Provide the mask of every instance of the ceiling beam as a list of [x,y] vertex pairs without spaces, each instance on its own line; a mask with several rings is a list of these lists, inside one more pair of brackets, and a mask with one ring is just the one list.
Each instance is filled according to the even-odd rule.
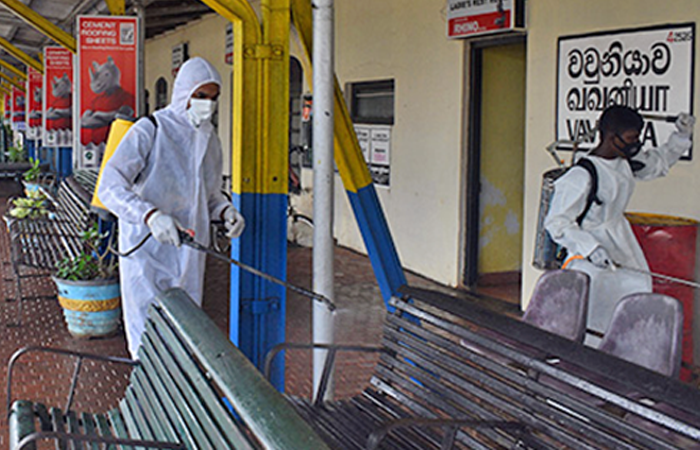
[[0,46],[8,53],[12,56],[25,64],[25,65],[30,66],[43,73],[43,65],[38,61],[25,53],[12,44],[6,39],[0,37]]
[[105,0],[105,4],[106,3],[111,15],[117,15],[117,16],[125,14],[125,0]]
[[3,73],[5,72],[0,71],[0,77],[4,78],[5,79],[11,84],[22,91],[25,92],[25,87],[23,82],[19,79],[15,77],[12,77],[7,74]]
[[23,80],[26,80],[27,77],[26,74],[14,66],[4,60],[0,59],[0,66],[13,73],[18,77]]
[[31,26],[60,45],[74,53],[76,52],[76,41],[74,37],[61,29],[53,23],[40,15],[18,0],[0,0],[0,4],[4,5],[10,11]]

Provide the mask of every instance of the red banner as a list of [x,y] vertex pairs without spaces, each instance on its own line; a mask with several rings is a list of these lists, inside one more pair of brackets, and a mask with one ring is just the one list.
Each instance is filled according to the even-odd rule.
[[99,167],[110,125],[117,114],[131,117],[135,116],[138,102],[137,83],[138,74],[137,21],[136,17],[94,16],[80,16],[77,23],[78,45],[78,65],[75,71],[76,86],[79,86],[78,101],[79,152],[77,157],[76,166],[80,168],[91,167]]
[[4,118],[6,123],[9,123],[11,121],[12,103],[12,99],[11,94],[3,94],[4,96],[4,105],[3,103],[4,111]]
[[12,91],[12,125],[14,129],[20,130],[24,130],[26,125],[25,118],[26,113],[25,102],[25,94],[17,88],[13,86]]
[[43,120],[43,146],[48,147],[72,147],[72,110],[73,68],[73,56],[70,51],[61,47],[45,47],[44,52],[44,62],[45,60],[43,107],[45,112]]
[[26,110],[27,120],[27,138],[31,140],[36,140],[41,139],[42,113],[42,94],[43,78],[42,73],[28,66],[26,86],[27,94]]

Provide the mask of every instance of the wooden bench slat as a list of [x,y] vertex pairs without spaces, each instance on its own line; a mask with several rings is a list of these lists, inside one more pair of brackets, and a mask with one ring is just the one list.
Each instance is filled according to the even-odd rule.
[[[175,433],[179,440],[185,443],[192,448],[196,448],[196,442],[185,416],[179,412],[170,392],[168,388],[168,380],[160,379],[158,383],[153,383],[154,388],[163,405],[163,410],[169,421],[174,427]],[[147,339],[143,341],[144,348],[140,357],[140,363],[141,369],[146,376],[149,377],[154,374],[159,377],[154,364],[151,359],[151,351],[145,348],[146,345],[151,346],[150,342],[146,343]]]
[[[445,388],[447,396],[455,403],[459,405],[461,411],[468,413],[472,412],[476,413],[476,418],[492,420],[503,420],[501,416],[486,409],[484,405],[489,405],[515,418],[533,428],[541,428],[541,424],[548,421],[546,416],[533,416],[532,411],[522,407],[529,404],[537,405],[537,400],[529,400],[530,393],[521,391],[512,386],[505,383],[495,383],[490,388],[484,385],[480,386],[467,380],[473,371],[478,370],[467,365],[453,362],[450,368],[442,367],[437,364],[442,358],[431,358],[430,351],[426,349],[427,345],[403,332],[400,339],[408,345],[404,347],[397,343],[385,339],[388,348],[402,351],[401,355],[416,365],[408,364],[396,359],[391,360],[391,364],[403,367],[411,378],[417,379],[429,389],[434,388],[439,391],[441,387],[427,386],[431,382],[423,378],[415,371],[416,367],[420,367],[439,378],[448,382],[476,398],[474,400],[455,390]],[[548,431],[554,437],[573,448],[579,447],[582,442],[555,428],[556,424],[552,423]],[[421,355],[406,348],[424,349]],[[548,413],[548,409],[540,408],[541,412]],[[573,424],[570,420],[568,424],[570,429]],[[498,395],[507,393],[509,397]],[[594,449],[586,446],[582,448]],[[394,338],[398,336],[389,334]]]
[[[85,435],[100,436],[97,432],[96,425],[92,415],[82,412],[80,415],[80,421],[82,425],[83,431]],[[89,444],[90,450],[99,450],[99,445],[93,442]]]
[[131,384],[125,393],[125,397],[120,403],[120,407],[126,423],[130,436],[144,440],[155,441],[155,434],[152,429],[153,424],[148,421],[143,410],[143,406],[135,399],[134,386]]
[[171,343],[170,352],[160,355],[170,360],[170,364],[181,368],[191,383],[196,386],[201,402],[208,410],[202,418],[207,429],[211,428],[213,436],[220,436],[220,444],[225,445],[230,445],[235,447],[251,445],[228,409],[222,401],[220,396],[213,388],[210,381],[196,364],[190,352],[186,351],[184,345],[177,336],[168,323],[167,319],[162,316],[158,309],[154,308],[152,316],[152,322],[157,332],[153,336],[162,338],[161,345],[164,349],[167,343]]
[[33,410],[32,403],[28,401],[18,400],[13,403],[9,415],[9,438],[10,448],[14,448],[24,437],[36,431],[35,422],[35,415]]
[[34,406],[35,413],[36,413],[39,420],[40,426],[41,431],[52,431],[53,429],[51,417],[46,406],[40,403],[35,403]]
[[[528,389],[532,394],[518,396],[518,401],[536,411],[543,417],[554,417],[554,421],[570,430],[575,430],[588,441],[587,445],[580,439],[573,441],[580,446],[585,444],[590,448],[601,446],[609,448],[630,448],[628,444],[600,428],[614,422],[627,431],[629,435],[646,435],[652,442],[645,438],[647,444],[665,447],[664,443],[625,423],[619,418],[567,395],[541,385],[534,380],[524,376],[516,370],[491,361],[486,357],[472,353],[466,348],[428,330],[391,315],[387,321],[398,329],[405,329],[419,338],[432,342],[436,346],[445,351],[449,350],[454,356],[450,362],[462,373],[462,377],[477,380],[485,377],[499,391],[516,397],[521,390],[514,390],[513,385]],[[573,416],[553,407],[550,403],[541,401],[541,398],[549,398],[576,412],[579,416]],[[474,368],[461,362],[476,360],[479,368]],[[401,337],[408,342],[412,338],[404,333]],[[596,420],[598,425],[594,426],[589,421]],[[540,417],[539,425],[545,424]],[[414,340],[411,345],[420,345]],[[495,375],[490,375],[489,371],[494,371]],[[511,383],[501,383],[502,379]],[[570,434],[563,430],[563,435]],[[533,398],[534,394],[540,398]],[[585,416],[587,420],[580,420]]]
[[144,418],[151,426],[155,440],[160,441],[175,442],[179,442],[170,423],[168,418],[164,416],[160,405],[149,383],[145,380],[145,376],[142,371],[132,371],[131,384],[133,391],[136,400],[143,410]]
[[[55,431],[65,433],[65,425],[63,413],[60,408],[52,407],[49,412],[51,416],[53,429]],[[55,448],[58,450],[67,450],[67,444],[64,439],[55,439]]]
[[[99,430],[99,435],[105,437],[112,437],[113,435],[110,428],[108,420],[106,415],[100,414],[94,414],[93,417],[97,425],[97,429]],[[116,446],[109,444],[106,450],[116,450]]]
[[[109,411],[108,414],[109,419],[112,426],[114,436],[118,438],[128,439],[130,437],[127,431],[127,426],[121,413],[120,408],[116,408]],[[134,448],[130,446],[121,446],[123,450],[134,450]]]
[[163,360],[163,353],[167,353],[158,342],[153,342],[152,337],[153,332],[151,322],[147,322],[147,331],[142,338],[142,342],[140,352],[144,355],[147,353],[150,357],[156,372],[150,377],[152,380],[159,379],[164,383],[166,391],[168,392],[176,406],[175,412],[182,415],[187,425],[187,429],[191,432],[194,443],[194,448],[206,450],[215,449],[207,436],[197,416],[196,408],[193,408],[190,402],[196,403],[195,399],[187,392],[182,390],[176,379],[180,375],[175,372],[176,368],[169,367]]
[[[78,420],[74,411],[69,411],[65,416],[65,420],[67,424],[68,432],[77,434],[81,432],[80,427]],[[85,450],[83,443],[78,442],[74,442],[69,440],[67,443],[70,450]]]

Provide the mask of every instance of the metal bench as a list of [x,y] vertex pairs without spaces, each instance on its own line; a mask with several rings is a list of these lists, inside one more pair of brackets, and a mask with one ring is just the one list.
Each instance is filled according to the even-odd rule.
[[66,257],[76,257],[82,251],[83,245],[80,238],[80,234],[91,227],[97,220],[89,208],[94,184],[90,187],[89,180],[83,177],[82,183],[72,176],[61,181],[55,194],[48,189],[42,189],[53,209],[51,217],[36,219],[16,219],[8,216],[4,217],[10,237],[10,252],[16,286],[17,314],[16,326],[22,323],[22,303],[26,298],[23,294],[22,280],[29,278],[43,277],[52,273],[59,261]]
[[[152,448],[193,449],[250,449],[323,450],[328,448],[287,402],[247,359],[218,329],[212,320],[181,290],[173,289],[160,295],[155,305],[151,306],[138,362],[125,359],[83,354],[63,350],[28,348],[15,352],[8,366],[8,406],[11,449],[24,449],[41,440],[55,440],[58,448],[83,448],[81,443],[106,444]],[[18,400],[10,406],[14,368],[21,356],[36,351],[50,352],[76,358],[76,368],[65,408],[48,407],[41,404]],[[73,411],[71,405],[80,365],[84,358],[133,366],[129,385],[118,407],[105,413],[91,414]]]
[[[267,356],[267,367],[279,351],[300,348],[326,348],[329,353],[315,401],[290,397],[297,410],[333,448],[346,449],[379,448],[402,449],[456,448],[617,449],[667,449],[700,447],[700,390],[514,319],[493,312],[469,301],[405,286],[401,291],[407,299],[393,299],[391,303],[396,310],[387,314],[381,346],[369,350],[380,352],[380,358],[368,388],[360,396],[337,401],[322,401],[335,356],[338,351],[364,351],[361,347],[281,344]],[[508,335],[508,343],[497,338]]]

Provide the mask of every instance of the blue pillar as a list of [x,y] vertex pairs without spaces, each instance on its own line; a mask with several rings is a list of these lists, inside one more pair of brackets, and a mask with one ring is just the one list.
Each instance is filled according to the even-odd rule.
[[57,172],[60,179],[70,176],[72,173],[73,164],[72,161],[72,147],[59,147],[54,151],[56,152],[57,166]]
[[[285,340],[286,296],[285,288],[232,266],[231,277],[230,338],[257,367],[262,370],[265,356],[269,349]],[[286,234],[286,220],[287,198],[286,194],[262,193],[233,194],[233,202],[246,219],[246,229],[241,237],[233,241],[231,254],[233,258],[283,280],[286,280],[287,247]],[[272,384],[280,391],[284,391],[284,358],[280,354],[272,367],[271,378]]]
[[29,158],[33,159],[38,157],[34,140],[27,140],[26,139],[25,144],[27,151],[28,158]]

